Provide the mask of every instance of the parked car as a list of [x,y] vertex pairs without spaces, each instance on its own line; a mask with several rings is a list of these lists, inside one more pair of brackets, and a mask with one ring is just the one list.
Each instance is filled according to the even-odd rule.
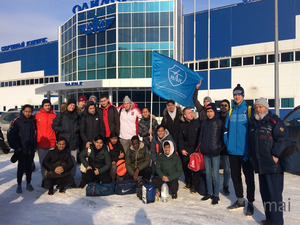
[[295,108],[288,114],[284,117],[283,121],[287,128],[288,128],[290,137],[297,142],[297,145],[300,150],[300,105]]
[[7,141],[7,131],[10,127],[12,122],[13,122],[16,117],[20,115],[20,111],[18,110],[14,110],[16,111],[12,111],[4,112],[5,113],[1,114],[0,119],[0,126],[2,130],[4,136],[4,140]]

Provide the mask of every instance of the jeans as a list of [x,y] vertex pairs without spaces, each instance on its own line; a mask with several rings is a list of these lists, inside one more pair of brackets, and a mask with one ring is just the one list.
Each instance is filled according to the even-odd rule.
[[70,152],[73,163],[74,164],[73,167],[70,172],[71,172],[71,176],[75,179],[76,171],[77,163],[77,159],[78,149],[74,149],[76,150],[71,150]]
[[211,195],[213,194],[214,196],[218,197],[219,195],[220,178],[219,174],[220,160],[220,156],[211,157],[209,156],[204,155],[205,168],[206,172],[207,193]]
[[227,186],[228,188],[229,184],[229,181],[231,176],[230,165],[229,159],[229,155],[221,155],[221,159],[223,167],[223,187]]
[[43,162],[46,156],[50,150],[51,149],[38,148],[38,154],[41,171],[43,181],[45,178],[45,169],[42,165]]

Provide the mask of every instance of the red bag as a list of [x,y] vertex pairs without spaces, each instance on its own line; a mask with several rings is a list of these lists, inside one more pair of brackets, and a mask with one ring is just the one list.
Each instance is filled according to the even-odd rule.
[[116,171],[117,175],[121,177],[125,175],[127,171],[125,164],[125,160],[123,159],[119,159],[121,160],[118,160],[116,164],[117,168]]
[[190,155],[190,160],[188,166],[188,168],[196,172],[201,170],[205,169],[204,158],[202,153],[201,152],[200,148],[200,144],[199,144],[196,149],[195,152]]

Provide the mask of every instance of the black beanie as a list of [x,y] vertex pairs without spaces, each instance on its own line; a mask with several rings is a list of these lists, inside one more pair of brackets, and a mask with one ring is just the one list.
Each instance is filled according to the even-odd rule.
[[42,102],[42,107],[45,105],[43,104],[50,103],[51,106],[51,103],[49,99],[44,99]]
[[239,85],[241,84],[236,84],[238,85],[234,88],[233,92],[233,96],[238,95],[242,95],[244,98],[244,89]]
[[69,98],[67,105],[69,105],[73,103],[76,105],[76,100],[72,98],[70,100]]
[[211,103],[206,106],[206,110],[211,109],[215,112],[215,115],[217,115],[217,110],[215,104],[216,103]]

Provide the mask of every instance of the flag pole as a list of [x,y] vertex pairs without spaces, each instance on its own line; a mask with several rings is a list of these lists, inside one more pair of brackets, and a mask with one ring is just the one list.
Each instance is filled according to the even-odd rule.
[[152,127],[152,117],[153,103],[153,93],[151,89],[151,102],[150,109],[151,107],[150,111],[151,109],[150,118],[150,128],[152,131],[152,133],[150,133],[150,137],[151,137],[153,132]]

